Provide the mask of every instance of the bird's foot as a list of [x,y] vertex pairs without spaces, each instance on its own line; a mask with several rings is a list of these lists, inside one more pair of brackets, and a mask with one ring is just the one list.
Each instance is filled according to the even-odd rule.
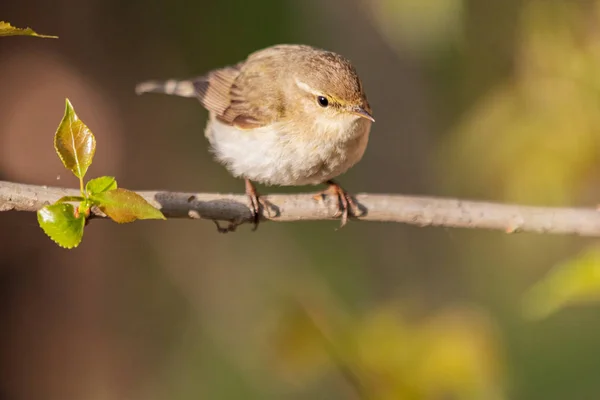
[[[246,179],[245,182],[245,190],[248,197],[248,205],[251,211],[253,227],[252,232],[257,230],[261,215],[261,210],[265,210],[268,216],[271,216],[270,204],[266,200],[262,199],[260,195],[250,180]],[[244,223],[244,221],[231,221],[226,227],[222,227],[216,219],[214,222],[219,233],[223,233],[234,232],[238,226]]]
[[261,215],[261,210],[266,210],[268,216],[270,216],[270,207],[267,201],[262,198],[250,180],[246,179],[245,181],[246,189],[246,194],[249,199],[249,205],[251,209],[254,227],[253,226],[252,232],[257,230]]
[[346,224],[350,215],[362,215],[361,211],[358,205],[354,200],[349,193],[344,190],[339,184],[332,180],[329,180],[325,182],[328,186],[326,190],[315,196],[315,199],[321,200],[327,195],[336,196],[338,200],[338,209],[335,217],[341,217],[341,223],[340,228]]

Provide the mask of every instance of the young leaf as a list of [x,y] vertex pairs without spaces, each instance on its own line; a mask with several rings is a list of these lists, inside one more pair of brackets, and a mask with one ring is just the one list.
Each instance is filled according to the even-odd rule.
[[92,195],[101,193],[116,189],[117,189],[117,183],[115,177],[103,176],[101,177],[95,178],[87,182],[86,187],[86,191],[90,196]]
[[17,28],[13,26],[9,23],[4,21],[0,21],[0,36],[33,36],[43,38],[58,38],[58,36],[44,35],[39,34],[34,31],[30,28]]
[[151,205],[142,197],[136,193],[122,188],[96,194],[91,197],[92,201],[107,215],[116,222],[121,223],[125,223],[132,222],[138,219],[166,219],[160,210],[156,209]]
[[95,152],[96,144],[95,137],[85,124],[78,118],[69,100],[67,98],[65,113],[55,135],[54,144],[56,150],[65,167],[73,172],[77,178],[82,179],[91,163]]
[[50,238],[60,246],[69,249],[73,248],[78,246],[82,239],[85,222],[85,217],[82,215],[75,216],[75,208],[72,204],[60,203],[43,207],[37,212],[39,225]]

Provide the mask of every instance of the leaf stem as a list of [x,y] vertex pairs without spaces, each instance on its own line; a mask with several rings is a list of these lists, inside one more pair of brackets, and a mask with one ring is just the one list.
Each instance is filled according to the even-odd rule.
[[80,189],[82,197],[87,198],[86,194],[84,190],[84,188],[83,177],[79,177],[80,185]]

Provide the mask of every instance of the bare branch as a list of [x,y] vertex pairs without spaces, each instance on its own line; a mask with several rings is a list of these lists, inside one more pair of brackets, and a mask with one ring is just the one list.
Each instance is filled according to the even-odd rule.
[[[584,236],[600,236],[600,212],[590,208],[560,208],[513,205],[442,198],[379,194],[359,194],[355,196],[363,211],[363,215],[352,219],[366,221],[396,222],[422,226],[436,226],[501,230],[509,233],[518,232],[530,232],[560,234],[572,234]],[[167,218],[180,218],[203,219],[218,221],[249,222],[251,218],[247,197],[243,195],[199,193],[186,193],[151,191],[139,191],[140,195],[163,212]],[[314,200],[315,193],[308,194],[278,195],[262,196],[272,206],[263,212],[262,219],[274,221],[329,220],[336,218],[336,199],[326,198],[322,201]],[[29,185],[0,181],[0,210],[36,211],[45,205],[52,203],[61,197],[79,195],[78,190],[74,189]]]

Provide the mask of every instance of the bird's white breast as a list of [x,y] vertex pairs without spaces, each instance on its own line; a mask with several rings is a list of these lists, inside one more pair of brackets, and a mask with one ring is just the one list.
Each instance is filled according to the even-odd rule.
[[249,179],[256,182],[268,185],[295,186],[320,184],[345,172],[362,158],[367,145],[371,122],[354,116],[333,119],[323,118],[315,120],[309,132],[301,132],[286,123],[279,123],[250,130],[243,130],[222,123],[211,116],[205,132],[217,160],[223,164],[234,176]]

